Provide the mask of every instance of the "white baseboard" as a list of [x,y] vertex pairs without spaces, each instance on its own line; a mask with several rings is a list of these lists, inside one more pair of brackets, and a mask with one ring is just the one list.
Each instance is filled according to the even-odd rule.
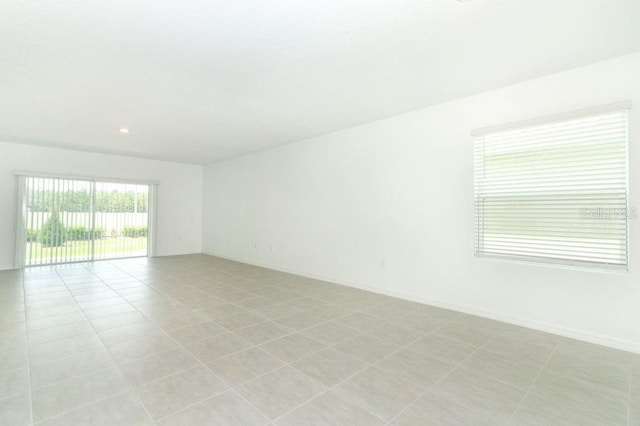
[[263,263],[212,252],[204,252],[204,254],[230,260],[315,279],[326,281],[345,286],[351,287],[412,301],[478,316],[553,334],[617,349],[640,354],[640,342],[613,338],[608,336],[590,332],[583,330],[564,327],[527,318],[519,317],[497,312],[485,310],[444,301],[437,300],[406,293],[364,285],[359,283],[345,281],[334,277],[312,274],[306,272],[274,265]]
[[207,254],[200,251],[198,252],[176,253],[172,254],[154,254],[153,256],[149,256],[147,257],[153,258],[172,257],[177,256],[181,256],[198,255]]

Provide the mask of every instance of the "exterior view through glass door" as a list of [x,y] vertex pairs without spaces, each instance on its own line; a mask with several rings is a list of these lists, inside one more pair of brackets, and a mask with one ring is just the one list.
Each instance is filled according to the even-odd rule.
[[56,264],[96,260],[145,256],[149,254],[150,193],[151,186],[147,184],[124,183],[28,176],[20,176],[20,192],[22,200],[21,231],[24,257],[23,265],[27,266]]

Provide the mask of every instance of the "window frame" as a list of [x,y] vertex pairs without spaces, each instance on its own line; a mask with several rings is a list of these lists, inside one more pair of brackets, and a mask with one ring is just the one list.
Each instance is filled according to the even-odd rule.
[[[630,208],[629,177],[629,134],[631,101],[625,101],[593,108],[579,110],[561,114],[551,115],[533,119],[478,129],[471,132],[474,154],[474,257],[486,260],[567,269],[574,269],[617,274],[628,274],[630,259],[630,217],[633,213]],[[484,231],[486,225],[483,211],[480,215],[479,205],[484,204],[488,197],[484,196],[480,198],[478,193],[477,148],[478,139],[487,135],[525,129],[600,115],[615,112],[625,112],[624,162],[625,188],[624,196],[625,214],[624,252],[627,257],[621,258],[621,263],[612,263],[571,259],[559,257],[557,253],[539,257],[520,255],[508,255],[486,252],[484,248],[485,244]],[[544,217],[541,222],[548,224],[554,221],[544,222]],[[487,163],[483,161],[482,168]],[[517,175],[514,180],[518,180]]]

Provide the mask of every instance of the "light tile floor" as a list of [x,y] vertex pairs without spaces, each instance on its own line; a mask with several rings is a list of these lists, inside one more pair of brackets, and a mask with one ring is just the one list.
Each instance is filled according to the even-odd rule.
[[640,356],[464,314],[306,278],[201,255],[137,259],[0,272],[0,425],[268,425],[432,425],[640,425]]

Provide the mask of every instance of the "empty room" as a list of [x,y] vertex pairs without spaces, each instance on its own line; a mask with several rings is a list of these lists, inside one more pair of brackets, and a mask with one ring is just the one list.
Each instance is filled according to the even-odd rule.
[[315,426],[459,426],[640,426],[640,0],[351,0],[299,1],[203,0],[161,1],[0,0],[0,426],[214,425]]

